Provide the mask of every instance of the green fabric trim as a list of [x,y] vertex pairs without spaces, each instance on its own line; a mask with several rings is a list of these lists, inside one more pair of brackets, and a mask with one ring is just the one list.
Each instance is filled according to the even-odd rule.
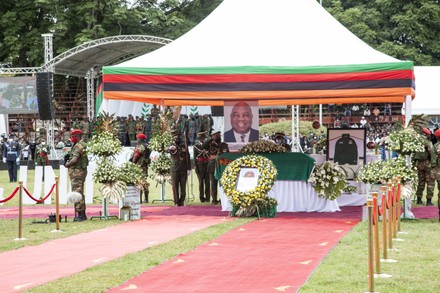
[[308,74],[331,73],[358,72],[386,71],[393,70],[409,70],[414,68],[413,62],[409,61],[403,61],[401,62],[382,63],[372,64],[338,65],[330,66],[313,66],[295,67],[273,66],[245,66],[223,67],[204,67],[160,68],[150,68],[118,67],[103,67],[103,74],[128,74],[151,75],[174,75],[227,74]]
[[[289,180],[306,181],[308,180],[313,169],[315,164],[315,160],[309,156],[305,154],[301,153],[279,153],[275,154],[267,153],[258,154],[271,160],[274,164],[278,171],[277,180]],[[242,156],[245,156],[249,154],[235,153],[224,153],[217,158],[216,161],[219,159],[225,159],[234,160]],[[226,166],[217,164],[216,165],[215,177],[219,180]]]

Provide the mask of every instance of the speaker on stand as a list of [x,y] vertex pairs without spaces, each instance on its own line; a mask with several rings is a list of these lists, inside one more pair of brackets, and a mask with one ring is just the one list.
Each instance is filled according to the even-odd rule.
[[39,119],[42,120],[53,120],[54,118],[53,97],[54,99],[53,88],[53,72],[38,72],[36,76],[37,94],[38,107]]

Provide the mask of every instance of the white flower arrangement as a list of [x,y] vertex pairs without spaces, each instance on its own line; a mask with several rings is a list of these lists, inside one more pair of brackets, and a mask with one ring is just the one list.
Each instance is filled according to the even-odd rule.
[[267,140],[258,140],[260,141],[251,142],[242,147],[239,151],[241,153],[255,154],[256,153],[282,153],[287,152],[286,148],[271,141]]
[[345,180],[346,174],[344,169],[340,167],[337,163],[327,161],[322,164],[318,165],[313,171],[308,181],[312,184],[319,197],[325,198],[329,200],[334,200],[340,196],[347,185],[347,181]]
[[91,139],[87,143],[87,147],[86,149],[88,154],[91,154],[100,157],[108,157],[113,156],[119,153],[122,149],[121,143],[112,133],[105,131],[106,132],[98,133],[94,134]]
[[417,186],[418,179],[416,167],[409,163],[411,165],[407,165],[408,163],[403,156],[400,156],[387,161],[374,161],[369,163],[362,168],[357,177],[357,181],[373,184],[385,184],[398,176],[401,176],[401,182],[406,183],[411,182],[413,186]]
[[389,149],[394,151],[399,154],[407,155],[418,152],[424,152],[424,140],[423,136],[418,133],[417,131],[412,128],[404,128],[406,129],[391,132],[387,140],[387,144]]

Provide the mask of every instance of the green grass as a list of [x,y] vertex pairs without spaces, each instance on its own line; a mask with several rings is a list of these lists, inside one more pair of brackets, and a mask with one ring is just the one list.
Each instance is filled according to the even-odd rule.
[[[189,251],[235,228],[255,219],[247,219],[237,219],[208,228],[160,245],[155,246],[91,268],[79,273],[29,290],[29,292],[101,292],[118,285],[135,276],[182,253]],[[393,275],[390,279],[375,279],[375,291],[384,292],[440,292],[440,281],[437,277],[440,273],[440,258],[437,251],[440,246],[440,223],[435,219],[430,220],[408,220],[402,222],[402,230],[410,234],[398,236],[405,242],[394,242],[393,246],[401,251],[389,251],[389,257],[400,261],[393,264],[381,263],[381,272]],[[299,292],[368,292],[367,263],[367,222],[362,222],[343,238],[338,245],[333,248]],[[35,245],[53,239],[103,228],[109,225],[121,223],[117,220],[101,221],[89,221],[78,223],[62,223],[63,233],[49,233],[55,228],[54,224],[43,225],[32,224],[32,219],[24,219],[24,236],[29,240],[25,241],[13,241],[17,236],[17,219],[13,220],[0,220],[0,228],[3,233],[0,236],[0,252],[18,248],[24,245]],[[150,199],[160,199],[160,188],[154,189],[153,183]],[[14,184],[5,184],[10,193],[15,188]],[[196,191],[197,179],[194,175],[194,191]],[[171,198],[171,191],[167,189],[167,198]],[[2,182],[5,174],[0,172]],[[7,205],[14,206],[18,205],[9,202]],[[195,202],[199,202],[197,196]]]
[[[381,263],[381,272],[392,275],[391,279],[375,278],[375,291],[382,292],[440,292],[440,281],[437,277],[440,272],[440,259],[438,253],[438,247],[440,247],[440,223],[436,220],[408,220],[402,222],[402,231],[408,232],[408,235],[399,235],[405,242],[393,241],[393,247],[401,250],[388,252],[388,258],[398,260],[398,263]],[[301,288],[300,293],[313,292],[368,292],[368,270],[367,263],[368,257],[367,228],[367,222],[362,222],[353,229],[330,253],[313,274],[305,286]]]

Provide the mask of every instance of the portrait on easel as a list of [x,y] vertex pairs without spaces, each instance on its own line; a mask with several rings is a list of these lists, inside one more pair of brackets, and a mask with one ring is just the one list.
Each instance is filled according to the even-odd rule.
[[342,166],[347,173],[347,179],[353,179],[357,169],[358,170],[366,163],[366,148],[365,144],[366,138],[366,129],[362,128],[358,129],[353,129],[349,128],[345,129],[337,128],[329,128],[327,131],[327,161],[332,161]]

